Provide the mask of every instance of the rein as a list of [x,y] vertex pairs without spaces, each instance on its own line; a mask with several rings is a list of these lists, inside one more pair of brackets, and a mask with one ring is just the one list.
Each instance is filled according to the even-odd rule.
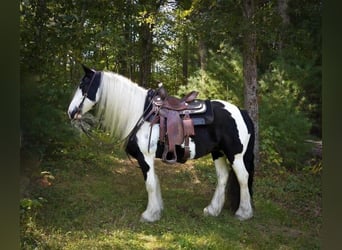
[[[158,90],[160,89],[155,90],[151,89],[149,91],[148,96],[150,99],[150,100],[147,105],[143,112],[143,113],[140,117],[131,131],[125,138],[120,141],[125,143],[123,145],[126,150],[128,142],[133,139],[132,137],[141,127],[146,120],[151,116],[152,113],[152,109],[147,116],[147,113],[149,109],[153,103],[153,98],[158,94]],[[134,164],[128,152],[125,150],[128,158],[131,162],[133,164]],[[149,145],[150,143],[150,137],[149,139]],[[141,168],[140,166],[137,167]],[[150,93],[152,92],[153,94]],[[151,137],[151,132],[150,135]]]
[[158,89],[156,90],[152,90],[151,88],[150,92],[154,92],[153,93],[152,95],[148,94],[151,100],[148,103],[146,107],[143,112],[143,113],[138,120],[132,130],[122,141],[126,141],[125,145],[126,143],[127,145],[128,140],[130,140],[132,135],[136,133],[136,131],[140,129],[140,128],[143,124],[151,115],[153,110],[152,110],[148,113],[147,113],[153,103],[153,99],[158,93]]

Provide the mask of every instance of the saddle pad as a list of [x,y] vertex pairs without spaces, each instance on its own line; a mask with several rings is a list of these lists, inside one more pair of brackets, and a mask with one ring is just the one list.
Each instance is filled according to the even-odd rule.
[[[202,110],[202,113],[197,112],[195,113],[191,113],[190,111],[190,118],[193,120],[194,126],[205,125],[211,124],[213,122],[214,118],[211,102],[210,100],[204,100],[204,108],[200,109]],[[185,115],[181,114],[182,117]]]

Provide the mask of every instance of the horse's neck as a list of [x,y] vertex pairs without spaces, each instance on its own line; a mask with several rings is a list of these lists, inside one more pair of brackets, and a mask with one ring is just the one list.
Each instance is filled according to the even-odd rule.
[[125,77],[112,73],[104,72],[101,87],[101,97],[99,103],[99,113],[105,128],[111,132],[112,136],[121,139],[125,138],[134,127],[137,122],[142,115],[147,94],[147,90],[140,87]]

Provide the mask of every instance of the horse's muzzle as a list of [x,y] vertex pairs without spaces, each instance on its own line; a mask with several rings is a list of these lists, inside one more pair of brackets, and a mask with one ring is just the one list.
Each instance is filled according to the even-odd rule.
[[68,114],[70,119],[72,120],[77,119],[81,119],[82,115],[81,116],[81,111],[77,106],[76,108],[71,111],[71,113],[69,110]]

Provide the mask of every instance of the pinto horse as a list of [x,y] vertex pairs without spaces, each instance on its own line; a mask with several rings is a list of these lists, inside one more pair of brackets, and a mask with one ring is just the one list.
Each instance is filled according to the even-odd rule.
[[[126,139],[126,152],[137,160],[142,171],[144,177],[148,198],[147,209],[141,214],[141,221],[152,222],[159,220],[163,209],[163,202],[158,178],[154,166],[155,158],[160,158],[161,146],[159,139],[159,124],[149,122],[145,116],[150,106],[154,90],[148,90],[141,87],[127,78],[116,73],[104,71],[96,71],[83,66],[85,73],[73,97],[68,109],[68,115],[71,120],[82,119],[82,115],[89,111],[96,105],[96,113],[105,129],[111,132],[112,136],[121,139]],[[253,217],[252,198],[252,189],[254,170],[254,157],[253,153],[254,141],[254,126],[246,111],[242,110],[230,103],[220,100],[211,100],[213,115],[213,120],[210,124],[194,127],[195,135],[191,136],[189,144],[190,150],[190,159],[197,159],[210,153],[214,162],[218,181],[215,192],[209,205],[204,208],[204,215],[218,216],[224,206],[227,183],[228,185],[228,196],[235,216],[240,220],[245,220]],[[180,160],[184,154],[184,144],[177,146],[177,154]]]

